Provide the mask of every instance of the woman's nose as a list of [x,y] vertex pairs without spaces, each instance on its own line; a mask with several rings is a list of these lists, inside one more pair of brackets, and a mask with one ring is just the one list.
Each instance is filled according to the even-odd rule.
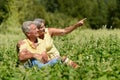
[[37,31],[39,31],[37,27],[36,30]]

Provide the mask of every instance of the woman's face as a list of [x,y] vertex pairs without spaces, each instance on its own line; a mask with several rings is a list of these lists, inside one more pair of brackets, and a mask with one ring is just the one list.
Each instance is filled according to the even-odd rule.
[[41,23],[40,27],[38,28],[39,32],[39,35],[43,35],[45,32],[45,27],[44,23]]

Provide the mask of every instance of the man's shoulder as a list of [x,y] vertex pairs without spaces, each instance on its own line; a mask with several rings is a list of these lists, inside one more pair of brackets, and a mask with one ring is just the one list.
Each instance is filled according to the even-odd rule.
[[23,40],[20,40],[17,44],[18,47],[20,47],[20,46],[25,44],[26,42],[25,43],[26,39]]

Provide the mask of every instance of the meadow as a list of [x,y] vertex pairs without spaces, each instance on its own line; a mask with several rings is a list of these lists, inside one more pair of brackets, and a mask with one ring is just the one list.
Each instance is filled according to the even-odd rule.
[[104,29],[95,30],[87,29],[78,29],[67,35],[58,37],[54,37],[54,42],[56,46],[61,54],[61,55],[65,55],[79,64],[81,66],[77,69],[74,69],[70,67],[63,64],[59,63],[52,67],[48,66],[41,69],[39,69],[36,67],[31,68],[29,69],[25,69],[22,67],[16,67],[17,58],[16,45],[18,41],[25,38],[24,34],[23,34],[19,28],[14,30],[14,27],[12,30],[7,33],[0,33],[0,80],[120,80],[120,30],[116,29],[112,30]]

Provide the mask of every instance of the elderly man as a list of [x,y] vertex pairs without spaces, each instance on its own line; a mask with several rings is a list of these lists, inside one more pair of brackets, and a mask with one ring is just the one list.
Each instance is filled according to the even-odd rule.
[[31,67],[35,65],[36,65],[40,68],[47,65],[54,65],[57,61],[59,59],[55,58],[50,60],[48,60],[48,57],[46,53],[46,49],[44,40],[43,40],[39,38],[37,38],[39,35],[38,31],[39,31],[35,24],[34,25],[32,21],[27,21],[23,23],[22,29],[27,38],[18,42],[17,47],[18,52],[18,56],[20,63],[21,64],[25,66],[23,67]]
[[74,68],[80,67],[77,65],[79,64],[77,64],[68,58],[63,56],[64,57],[61,57],[58,51],[55,46],[54,46],[52,37],[55,36],[59,36],[67,34],[71,32],[80,26],[82,26],[84,24],[84,20],[87,18],[85,18],[79,21],[75,24],[71,26],[67,27],[63,29],[55,28],[45,28],[45,21],[42,19],[38,19],[40,18],[36,19],[33,21],[35,25],[36,23],[38,29],[39,29],[38,33],[39,31],[39,38],[45,41],[46,49],[48,55],[48,59],[51,60],[55,58],[59,58],[58,57],[62,59],[62,62],[67,64],[68,65],[73,67]]

